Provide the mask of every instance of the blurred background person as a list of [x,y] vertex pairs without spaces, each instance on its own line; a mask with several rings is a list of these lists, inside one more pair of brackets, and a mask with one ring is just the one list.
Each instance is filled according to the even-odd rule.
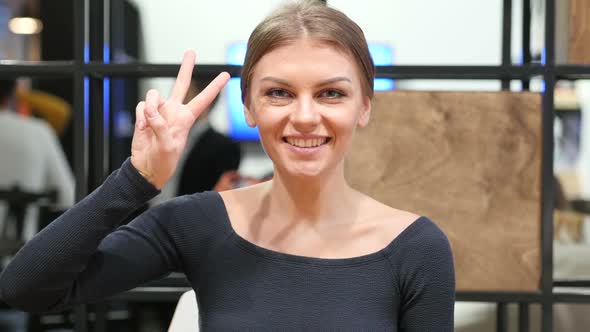
[[19,114],[38,117],[46,121],[49,126],[55,131],[56,135],[61,137],[69,124],[71,116],[71,107],[69,103],[63,99],[59,97],[43,91],[28,89],[16,89],[15,94],[17,105],[16,109]]
[[[47,121],[24,115],[17,111],[17,105],[16,80],[6,80],[0,80],[0,157],[2,161],[0,165],[0,190],[9,191],[15,189],[28,193],[41,194],[56,191],[56,197],[52,208],[58,210],[64,210],[73,205],[75,196],[74,177],[59,143],[56,133],[62,131],[68,116],[59,110],[61,106],[53,107],[58,104],[48,102],[47,112],[43,113],[43,98],[33,97],[33,105],[36,110],[42,110],[39,114],[54,114],[52,118],[53,128]],[[39,229],[39,208],[33,205],[26,209],[20,236],[25,241],[31,238]],[[4,202],[0,202],[0,230],[4,229],[4,224],[7,223],[8,205]],[[26,101],[28,97],[19,100]]]

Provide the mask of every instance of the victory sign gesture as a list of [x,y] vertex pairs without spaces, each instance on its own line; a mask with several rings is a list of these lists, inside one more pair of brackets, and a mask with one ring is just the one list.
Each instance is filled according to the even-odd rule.
[[170,97],[166,100],[162,98],[158,91],[152,89],[147,92],[145,100],[137,104],[136,111],[136,121],[131,150],[131,163],[145,178],[157,188],[161,189],[175,171],[182,152],[185,147],[189,131],[200,114],[206,110],[228,81],[230,77],[229,73],[223,72],[216,77],[205,89],[186,104],[182,104],[190,85],[196,56],[193,51],[187,51],[184,55],[179,72]]

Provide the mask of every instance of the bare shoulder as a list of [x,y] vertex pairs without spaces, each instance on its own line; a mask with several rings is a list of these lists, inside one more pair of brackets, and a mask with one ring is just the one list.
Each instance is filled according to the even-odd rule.
[[253,207],[259,207],[265,192],[266,184],[264,183],[259,184],[253,185],[246,187],[231,190],[223,191],[219,193],[224,203],[228,215],[234,228],[239,232],[245,230],[248,226],[249,221],[257,209],[253,209]]
[[361,206],[364,211],[366,211],[366,217],[372,218],[379,219],[384,222],[394,222],[404,224],[411,224],[421,216],[412,212],[399,209],[392,207],[380,202],[369,196],[360,192],[361,198]]
[[260,200],[262,195],[263,194],[267,184],[263,183],[252,185],[246,187],[219,192],[220,195],[229,209],[230,207],[233,208],[239,205],[243,205],[248,206],[252,203]]
[[387,234],[397,236],[421,217],[420,215],[412,212],[399,209],[386,205],[362,193],[362,201],[361,205],[364,212],[363,220],[364,219],[378,226],[384,234]]

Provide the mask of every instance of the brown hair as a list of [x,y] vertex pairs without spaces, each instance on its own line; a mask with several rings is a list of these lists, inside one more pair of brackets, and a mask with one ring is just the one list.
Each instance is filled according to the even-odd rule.
[[373,82],[375,74],[375,69],[362,29],[343,13],[327,6],[318,0],[309,0],[286,5],[278,9],[260,23],[251,34],[247,46],[247,51],[242,69],[241,78],[242,101],[246,103],[252,70],[257,62],[267,53],[276,48],[303,37],[315,38],[332,45],[351,55],[356,62],[362,75],[362,82],[363,92],[367,97],[373,98]]

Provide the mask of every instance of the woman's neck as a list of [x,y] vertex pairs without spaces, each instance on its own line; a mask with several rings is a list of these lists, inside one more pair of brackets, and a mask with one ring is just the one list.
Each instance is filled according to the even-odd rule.
[[273,179],[270,183],[265,197],[268,204],[268,215],[278,217],[283,221],[289,223],[305,224],[313,228],[353,222],[358,214],[355,208],[360,204],[361,195],[347,184],[344,178],[343,167],[337,169],[329,174],[316,177],[301,178],[285,175],[276,170]]

